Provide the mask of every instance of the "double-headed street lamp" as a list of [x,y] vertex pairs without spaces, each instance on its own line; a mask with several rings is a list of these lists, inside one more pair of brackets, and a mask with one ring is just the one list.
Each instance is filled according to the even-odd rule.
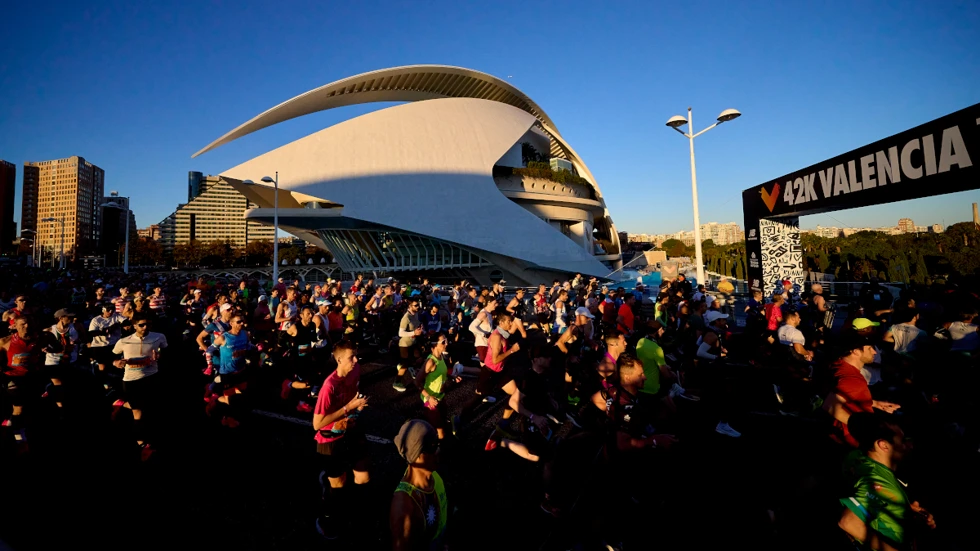
[[[104,208],[117,208],[125,211],[125,241],[124,264],[123,270],[125,274],[129,274],[129,228],[130,210],[128,206],[123,206],[118,203],[110,201],[99,205]],[[118,249],[116,251],[118,255]]]
[[[279,271],[278,256],[278,232],[279,228],[278,221],[278,173],[276,170],[274,178],[267,176],[261,178],[262,182],[274,184],[274,223],[273,254],[272,265],[273,269],[272,282],[273,287],[277,284]],[[244,180],[243,183],[248,184],[255,184],[250,180]],[[246,233],[247,231],[247,220],[246,222]]]
[[[694,221],[694,233],[697,279],[698,284],[705,284],[699,215],[698,198],[696,183],[696,173],[694,147],[694,138],[724,122],[730,121],[741,116],[740,112],[734,109],[727,109],[721,112],[717,118],[717,122],[695,134],[693,129],[692,110],[689,106],[687,118],[680,116],[673,116],[665,124],[689,139],[690,147],[690,155]],[[685,132],[679,128],[685,125],[689,128]]]
[[[59,222],[61,226],[60,258],[59,269],[63,270],[65,267],[64,242],[65,233],[65,221],[63,217],[61,218],[48,217],[40,220],[43,222]],[[52,268],[54,264],[54,259],[52,257]]]

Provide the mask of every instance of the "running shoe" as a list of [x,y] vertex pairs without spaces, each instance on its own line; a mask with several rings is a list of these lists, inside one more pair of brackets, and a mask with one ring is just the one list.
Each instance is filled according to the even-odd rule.
[[546,495],[544,500],[540,504],[540,509],[554,518],[561,518],[562,514],[561,509],[554,505],[551,501],[547,495]]
[[281,386],[281,398],[284,400],[288,400],[290,396],[292,389],[292,381],[288,379],[284,380]]
[[451,431],[454,436],[458,435],[461,427],[461,417],[458,415],[454,415],[451,419]]
[[309,413],[313,411],[313,407],[307,403],[300,401],[296,407],[296,411],[304,413]]
[[561,425],[562,424],[557,418],[557,417],[552,414],[548,413],[550,414],[547,414],[547,418],[553,423],[557,425]]
[[327,540],[332,541],[339,538],[339,526],[335,519],[329,516],[321,516],[316,519],[316,529],[320,536]]
[[112,405],[111,421],[115,421],[124,408],[125,403],[122,399],[117,399]]
[[674,383],[669,392],[670,398],[680,398],[685,399],[691,401],[700,401],[700,397],[692,395],[687,395],[686,390],[682,386],[677,383]]
[[566,412],[565,415],[566,419],[575,427],[581,429],[582,427],[581,422],[577,418],[572,412]]
[[151,447],[149,443],[145,443],[140,446],[140,455],[141,461],[146,462],[150,460],[152,456],[155,452],[155,449]]
[[407,370],[410,376],[413,381],[416,379],[417,375],[417,370],[413,367],[408,367],[408,369]]
[[775,393],[775,396],[779,404],[783,404],[784,402],[784,398],[782,394],[781,395],[781,390],[779,386],[775,384],[773,384],[773,388]]
[[219,396],[215,395],[212,395],[207,405],[206,406],[205,411],[208,416],[211,416],[217,407],[220,402],[218,400]]
[[404,384],[401,383],[397,381],[393,383],[392,388],[397,391],[400,392],[404,392],[407,390]]
[[482,401],[485,403],[493,404],[497,401],[495,397],[491,396],[487,395],[489,396],[484,397]]
[[505,437],[498,427],[494,429],[487,441],[484,450],[489,452],[495,449],[499,446],[500,440]]
[[741,435],[741,433],[732,428],[728,423],[724,422],[719,422],[716,427],[715,431],[720,434],[735,438],[739,438]]

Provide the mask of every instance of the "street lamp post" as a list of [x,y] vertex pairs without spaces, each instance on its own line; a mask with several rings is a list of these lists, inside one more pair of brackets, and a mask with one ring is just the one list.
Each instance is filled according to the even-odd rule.
[[[273,253],[272,266],[273,270],[272,279],[272,286],[274,287],[278,281],[279,268],[278,257],[278,231],[279,227],[278,222],[278,172],[275,172],[275,177],[265,176],[261,178],[262,182],[274,184],[274,224]],[[244,180],[243,183],[248,184],[255,184],[250,180]],[[246,225],[247,228],[247,220]]]
[[123,206],[115,202],[106,202],[101,205],[101,207],[108,208],[117,208],[125,211],[125,219],[124,223],[125,227],[125,242],[124,263],[124,267],[123,269],[125,274],[129,274],[129,226],[130,210],[128,206]]
[[[44,218],[40,221],[47,222],[59,222],[61,227],[61,233],[60,250],[59,257],[60,255],[59,269],[63,270],[65,267],[64,242],[65,232],[64,218],[60,218],[48,217],[49,218]],[[52,268],[54,264],[54,258],[52,258]]]
[[[717,118],[717,122],[695,134],[693,127],[692,110],[689,106],[687,118],[680,116],[673,116],[665,124],[689,139],[693,205],[695,250],[697,278],[697,284],[705,284],[699,215],[694,146],[694,138],[724,122],[730,121],[741,116],[740,112],[734,109],[727,109],[721,112]],[[684,125],[688,127],[686,133],[679,128]]]

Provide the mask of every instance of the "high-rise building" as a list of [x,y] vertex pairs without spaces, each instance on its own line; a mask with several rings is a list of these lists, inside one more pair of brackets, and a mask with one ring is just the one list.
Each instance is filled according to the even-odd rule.
[[201,183],[203,179],[203,175],[201,172],[193,171],[188,171],[188,202],[192,201],[195,198],[201,194]]
[[[25,163],[22,213],[23,229],[33,229],[37,231],[37,245],[54,259],[63,248],[66,257],[75,258],[95,251],[99,242],[101,227],[101,206],[105,175],[104,170],[77,156],[62,159]],[[62,220],[64,229],[62,240]]]
[[245,220],[244,213],[246,209],[256,208],[255,204],[251,203],[239,192],[216,176],[208,176],[201,178],[199,194],[187,203],[179,206],[173,215],[160,222],[161,243],[165,252],[172,252],[174,245],[187,243],[193,240],[205,243],[221,239],[229,241],[233,247],[244,248],[247,241],[272,240],[274,235],[274,227]]
[[130,243],[137,238],[137,229],[135,216],[130,209],[130,199],[126,197],[120,197],[115,191],[109,196],[103,197],[100,204],[115,204],[119,207],[111,207],[107,206],[101,207],[102,213],[102,229],[99,244],[99,252],[104,255],[106,267],[115,267],[120,265],[121,259],[119,253],[121,246],[126,242],[126,226],[128,220]]
[[16,178],[16,165],[0,159],[0,252],[6,251],[13,248],[13,242],[17,236],[16,227],[14,220],[14,209]]
[[911,233],[915,231],[915,225],[912,219],[908,218],[901,218],[898,222],[898,229],[899,233]]
[[37,196],[40,171],[38,167],[25,163],[23,170],[22,199],[21,216],[21,233],[27,230],[37,231]]

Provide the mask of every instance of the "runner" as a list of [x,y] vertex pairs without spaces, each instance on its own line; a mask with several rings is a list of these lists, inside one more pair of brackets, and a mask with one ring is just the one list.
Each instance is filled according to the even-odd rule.
[[845,335],[841,348],[843,354],[831,367],[834,387],[825,398],[823,408],[832,416],[833,422],[832,439],[841,444],[845,443],[853,447],[858,447],[859,443],[850,433],[848,423],[852,414],[860,412],[871,413],[875,408],[887,413],[892,413],[901,407],[897,404],[885,401],[874,400],[865,378],[860,369],[873,362],[875,354],[874,346],[868,339],[856,334]]
[[[233,313],[233,309],[232,305],[228,303],[224,303],[219,308],[219,314],[217,318],[207,324],[203,330],[198,335],[196,339],[199,348],[204,354],[206,361],[206,367],[203,371],[204,375],[210,377],[215,372],[213,357],[217,352],[218,348],[214,343],[213,339],[231,328],[230,320]],[[211,340],[210,345],[206,340]]]
[[897,478],[895,472],[912,447],[901,428],[889,420],[861,411],[852,415],[849,424],[853,435],[859,443],[859,449],[852,451],[845,461],[845,473],[853,482],[851,491],[839,501],[844,509],[838,524],[841,529],[862,548],[890,550],[895,549],[917,549],[913,530],[915,523],[931,530],[936,528],[935,518],[916,501],[911,501],[907,493],[907,485]]
[[402,381],[411,367],[414,376],[414,363],[418,355],[418,351],[415,347],[417,337],[423,334],[423,328],[419,320],[418,313],[420,309],[420,302],[416,297],[408,300],[408,307],[399,324],[399,361],[396,367],[397,372],[395,381],[392,386],[397,392],[405,392],[407,388]]
[[[457,436],[464,423],[468,421],[476,407],[483,401],[483,396],[488,396],[494,391],[500,389],[511,397],[503,412],[503,419],[498,425],[505,430],[516,410],[530,418],[533,414],[520,405],[520,394],[514,375],[507,362],[508,358],[520,352],[519,344],[507,345],[514,325],[513,316],[507,312],[501,312],[496,315],[495,321],[496,327],[492,332],[488,340],[488,351],[484,366],[480,367],[480,373],[475,394],[462,408],[459,414],[453,417],[452,424],[453,433]],[[538,418],[539,427],[543,430],[547,425],[547,419]]]
[[294,323],[295,323],[299,313],[296,298],[297,292],[295,288],[291,286],[285,289],[285,300],[279,303],[276,309],[275,321],[279,326],[279,331],[285,331]]
[[92,318],[88,330],[92,342],[88,344],[89,354],[95,361],[100,375],[106,375],[106,367],[113,363],[112,348],[120,337],[123,324],[129,320],[116,312],[112,305],[103,303],[100,315]]
[[[370,480],[367,444],[363,431],[357,426],[358,413],[368,404],[368,399],[358,393],[360,370],[353,344],[344,340],[335,346],[333,352],[338,367],[322,383],[313,417],[313,426],[322,470],[319,477],[322,494],[323,510],[316,522],[317,531],[327,540],[338,539],[341,530],[342,518],[348,511],[364,511],[367,485]],[[354,488],[347,487],[347,472],[353,470]]]
[[142,461],[148,460],[154,451],[150,444],[148,436],[151,432],[144,419],[145,410],[153,411],[158,387],[156,377],[161,350],[167,347],[167,341],[164,335],[150,331],[151,327],[149,318],[144,315],[136,315],[133,320],[134,333],[118,340],[112,349],[114,354],[121,354],[123,358],[113,362],[116,367],[124,370],[123,381],[124,402],[117,405],[131,409],[134,421],[134,434],[136,442],[139,447]]
[[314,345],[317,340],[317,327],[313,320],[312,308],[308,305],[304,305],[300,311],[299,321],[290,325],[286,331],[284,338],[288,344],[288,364],[292,371],[292,376],[284,380],[281,386],[281,394],[283,399],[288,401],[298,391],[305,391],[295,407],[298,412],[308,413],[313,411],[308,389],[312,388],[316,377],[313,353]]
[[437,431],[439,440],[444,440],[447,415],[444,401],[445,387],[450,377],[445,358],[448,341],[447,336],[438,334],[431,337],[429,344],[430,350],[423,370],[419,372],[417,384],[421,389],[421,397],[423,404],[423,411],[427,420]]
[[216,408],[227,405],[226,411],[221,417],[222,425],[234,428],[238,426],[240,416],[235,410],[239,397],[245,389],[247,384],[245,379],[246,361],[246,354],[255,348],[251,342],[249,334],[244,328],[244,315],[236,311],[230,318],[230,329],[214,336],[214,345],[220,348],[218,374],[210,388],[209,405],[206,410],[209,415],[213,414]]
[[40,344],[45,354],[44,370],[46,379],[50,381],[41,397],[50,397],[59,409],[64,406],[65,391],[63,387],[64,380],[68,373],[69,368],[73,367],[78,358],[79,335],[73,324],[75,314],[65,309],[59,309],[54,316],[58,322],[46,329],[40,336]]
[[2,421],[2,426],[13,434],[18,453],[25,453],[28,449],[26,428],[23,415],[24,408],[32,398],[38,395],[41,377],[39,370],[40,357],[37,342],[30,330],[30,321],[25,317],[15,317],[12,325],[14,333],[0,339],[0,349],[6,353],[7,361],[6,368],[3,372],[3,385],[12,407],[12,416]]
[[398,453],[409,463],[392,497],[389,519],[393,551],[425,550],[443,550],[443,539],[448,519],[449,505],[443,481],[436,471],[438,441],[435,429],[423,420],[406,420],[394,440]]

